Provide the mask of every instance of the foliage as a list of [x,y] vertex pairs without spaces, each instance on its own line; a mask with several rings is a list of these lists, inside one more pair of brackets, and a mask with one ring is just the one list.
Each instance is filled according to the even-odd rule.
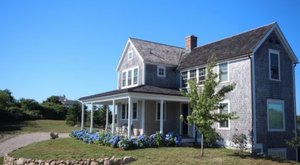
[[66,122],[67,124],[72,126],[77,124],[79,121],[81,117],[81,104],[79,102],[75,102],[75,103],[70,106],[72,107],[69,107],[69,108],[66,115]]
[[[213,129],[212,126],[215,122],[218,122],[230,119],[235,119],[235,113],[222,114],[215,111],[218,109],[222,109],[224,105],[219,103],[225,99],[225,94],[231,91],[235,88],[235,83],[223,86],[218,90],[216,91],[217,87],[219,86],[220,82],[215,80],[218,78],[218,74],[213,72],[213,69],[216,65],[215,58],[213,57],[208,61],[207,68],[207,72],[205,81],[203,87],[197,87],[197,82],[193,79],[188,82],[189,88],[187,91],[181,90],[181,93],[185,96],[189,98],[189,104],[193,110],[191,114],[187,118],[189,124],[195,124],[197,131],[201,133],[205,140],[209,135]],[[201,150],[201,154],[203,157],[203,147]]]
[[[105,106],[101,106],[97,108],[97,109],[93,111],[93,120],[97,127],[98,126],[103,127],[104,129],[106,122],[106,109],[110,107],[103,105]],[[111,123],[112,115],[111,111],[109,111],[108,118],[109,119],[109,123]],[[90,112],[88,112],[87,119],[87,121],[90,121]]]
[[247,136],[245,134],[241,133],[242,134],[237,134],[235,133],[232,137],[232,142],[238,147],[240,152],[243,152],[247,147]]
[[53,139],[53,140],[58,138],[59,137],[59,133],[57,131],[56,133],[52,132],[50,134],[50,138]]
[[100,132],[90,133],[88,131],[84,130],[80,130],[78,131],[72,131],[70,135],[72,137],[78,140],[81,140],[87,143],[93,144],[97,144],[110,146],[114,148],[120,148],[124,150],[128,150],[142,148],[146,148],[151,147],[153,148],[158,147],[162,147],[166,146],[171,147],[176,146],[180,146],[182,138],[174,133],[169,133],[165,135],[160,133],[157,133],[149,136],[149,137],[145,135],[141,135],[136,138],[127,138],[122,136],[114,135],[107,133],[103,132],[105,131]]
[[286,144],[295,149],[298,149],[300,146],[300,137],[296,137],[294,138],[290,141],[287,141],[286,139]]

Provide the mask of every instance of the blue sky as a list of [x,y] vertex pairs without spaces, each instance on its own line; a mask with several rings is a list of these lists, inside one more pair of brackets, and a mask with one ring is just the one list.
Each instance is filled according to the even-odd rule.
[[[300,36],[299,32],[300,22],[300,1],[294,0],[286,1],[282,0],[262,1],[257,0],[247,1],[181,1],[177,0],[169,1],[137,1],[84,1],[72,0],[68,1],[54,0],[40,1],[0,0],[0,89],[8,89],[12,91],[15,98],[32,98],[38,101],[44,101],[48,96],[65,94],[68,98],[73,99],[114,89],[117,87],[117,75],[115,70],[120,56],[128,37],[134,37],[184,47],[184,37],[191,34],[198,36],[198,46],[254,28],[277,21],[295,53],[300,60]],[[296,66],[296,73],[297,103],[298,115],[300,112],[300,67]]]

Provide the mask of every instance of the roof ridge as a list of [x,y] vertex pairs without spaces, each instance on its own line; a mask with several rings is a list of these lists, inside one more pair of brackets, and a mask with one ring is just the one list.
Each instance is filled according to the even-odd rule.
[[277,24],[277,22],[272,22],[272,23],[261,26],[254,28],[253,28],[249,30],[238,33],[227,37],[221,38],[223,39],[219,39],[215,41],[210,42],[204,45],[194,48],[195,49],[197,49],[211,44],[225,40],[231,38],[247,33],[252,31],[257,30],[261,28],[266,27],[268,26]]
[[129,37],[129,39],[133,39],[141,41],[148,42],[152,43],[166,46],[173,47],[181,49],[185,50],[184,49],[183,47],[182,47],[171,45],[157,42],[153,41],[146,40],[132,37]]

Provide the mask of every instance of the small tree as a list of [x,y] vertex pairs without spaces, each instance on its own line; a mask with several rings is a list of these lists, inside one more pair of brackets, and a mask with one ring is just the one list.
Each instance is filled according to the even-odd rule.
[[190,88],[186,91],[181,90],[183,95],[188,97],[190,105],[193,110],[191,114],[187,118],[189,124],[194,124],[197,130],[197,131],[201,133],[201,156],[205,155],[204,154],[203,142],[206,136],[210,133],[209,131],[213,129],[211,126],[216,122],[224,121],[230,119],[235,119],[235,113],[231,113],[225,114],[217,113],[216,110],[224,108],[224,104],[220,104],[225,98],[225,94],[233,90],[235,86],[235,83],[223,86],[216,92],[216,88],[221,82],[216,80],[219,74],[213,72],[213,68],[217,65],[216,64],[214,57],[208,60],[207,69],[206,79],[202,88],[198,88],[197,84],[195,80],[190,80],[188,83]]
[[242,134],[237,134],[235,133],[232,137],[232,141],[239,149],[239,153],[242,153],[247,147],[247,136],[245,134],[241,133]]
[[79,102],[75,102],[75,103],[71,105],[71,106],[68,110],[66,117],[66,123],[73,126],[74,125],[78,123],[79,121],[79,119],[81,115],[81,104]]

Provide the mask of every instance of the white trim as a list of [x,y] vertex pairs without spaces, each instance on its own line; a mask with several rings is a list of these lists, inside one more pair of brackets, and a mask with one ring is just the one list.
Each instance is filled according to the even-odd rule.
[[160,123],[160,133],[163,133],[163,124],[166,119],[166,103],[165,105],[164,100],[160,100],[160,121],[159,119]]
[[[297,124],[296,120],[297,116],[296,111],[297,113],[296,108],[296,95],[295,80],[295,67],[296,66],[292,65],[293,75],[293,90],[294,88],[293,92],[294,106],[294,121],[295,133],[295,137],[297,137]],[[298,149],[296,149],[296,160],[297,162],[299,158],[298,157]]]
[[147,64],[143,63],[143,75],[142,84],[145,84],[146,79],[145,81],[146,75],[146,65]]
[[142,100],[142,133],[140,134],[145,134],[145,100]]
[[93,103],[91,103],[91,107],[90,120],[90,128],[89,132],[92,132],[93,128]]
[[[139,82],[139,66],[135,66],[133,67],[132,67],[122,70],[122,76],[121,85],[121,89],[124,89],[132,87],[138,86]],[[134,84],[134,70],[137,69],[137,82],[138,83]],[[128,81],[129,71],[131,71],[131,85],[128,85]],[[126,73],[126,80],[125,84],[127,85],[123,86],[123,73]]]
[[127,134],[127,138],[129,138],[130,140],[131,136],[131,131],[132,117],[132,101],[131,97],[128,97],[128,110],[129,108],[128,114],[129,112],[128,116],[129,118],[128,119],[128,123],[127,130],[128,130]]
[[[165,66],[157,65],[156,64],[157,68],[157,77],[164,77],[162,78],[166,77],[166,67]],[[160,69],[163,69],[164,73],[163,75],[160,75],[159,72]]]
[[[228,120],[228,127],[220,127],[220,122],[218,122],[218,129],[221,130],[230,130],[231,126],[230,128],[231,125],[230,124],[231,122],[229,118]],[[230,107],[230,101],[229,100],[225,100],[219,103],[227,103],[228,109],[228,113],[230,113],[231,112]],[[218,113],[220,113],[221,109],[218,109]]]
[[289,56],[293,62],[294,63],[298,63],[298,59],[297,57],[290,46],[286,39],[277,23],[274,24],[274,25],[262,39],[252,50],[253,53],[255,53],[274,30],[277,35],[277,36],[283,45]]
[[82,107],[81,111],[82,109],[81,116],[81,130],[85,129],[84,128],[84,111],[85,107],[84,109],[85,105],[82,101],[81,103]]
[[268,156],[272,156],[272,154],[270,153],[275,152],[284,152],[284,156],[283,159],[287,159],[287,149],[285,148],[268,148]]
[[[280,52],[277,50],[271,49],[270,48],[268,52],[269,56],[269,79],[275,81],[281,81],[281,74],[280,59]],[[278,79],[275,79],[271,77],[271,54],[273,54],[277,55],[278,59]]]
[[[158,117],[157,113],[158,115],[158,104],[162,103],[160,101],[156,101],[156,109],[155,113],[156,111],[155,116],[155,121],[159,121],[161,120],[156,117]],[[163,121],[166,121],[166,106],[166,101],[163,100],[163,107],[164,105],[163,111],[165,112],[163,112],[165,115],[162,116],[164,117]]]
[[[218,72],[217,70],[218,75],[218,79],[220,82],[221,83],[226,83],[230,81],[229,74],[229,62],[227,61],[228,62],[218,63],[217,68]],[[224,65],[222,64],[226,64],[227,72],[227,80],[225,81],[220,81],[220,65]]]
[[256,88],[256,84],[255,80],[256,82],[255,75],[255,55],[253,54],[249,57],[251,58],[252,66],[251,75],[252,73],[252,104],[253,108],[252,106],[253,120],[253,142],[256,149],[257,140],[257,136],[256,119],[256,90],[255,92]]
[[[131,61],[132,60],[134,55],[132,50],[131,50],[127,51],[128,62],[129,61]],[[131,53],[131,57],[129,56]]]
[[144,61],[144,60],[140,54],[137,50],[136,47],[135,47],[130,39],[130,37],[127,41],[127,42],[122,52],[122,54],[120,58],[117,66],[116,71],[120,71],[119,70],[121,63],[121,62],[126,54],[125,54],[128,49],[128,48],[131,44],[133,49],[134,49],[138,56],[141,60],[143,63]]
[[[285,130],[285,104],[284,100],[272,99],[267,99],[267,106],[266,104],[267,110],[267,122],[268,132],[284,132]],[[282,109],[283,117],[283,128],[281,129],[270,129],[269,124],[269,115],[268,104],[270,103],[275,103],[279,104],[278,103],[282,104],[283,110]]]
[[113,107],[112,112],[112,128],[111,128],[113,136],[115,133],[115,111],[116,105],[115,104],[115,100],[113,100],[112,109]]

